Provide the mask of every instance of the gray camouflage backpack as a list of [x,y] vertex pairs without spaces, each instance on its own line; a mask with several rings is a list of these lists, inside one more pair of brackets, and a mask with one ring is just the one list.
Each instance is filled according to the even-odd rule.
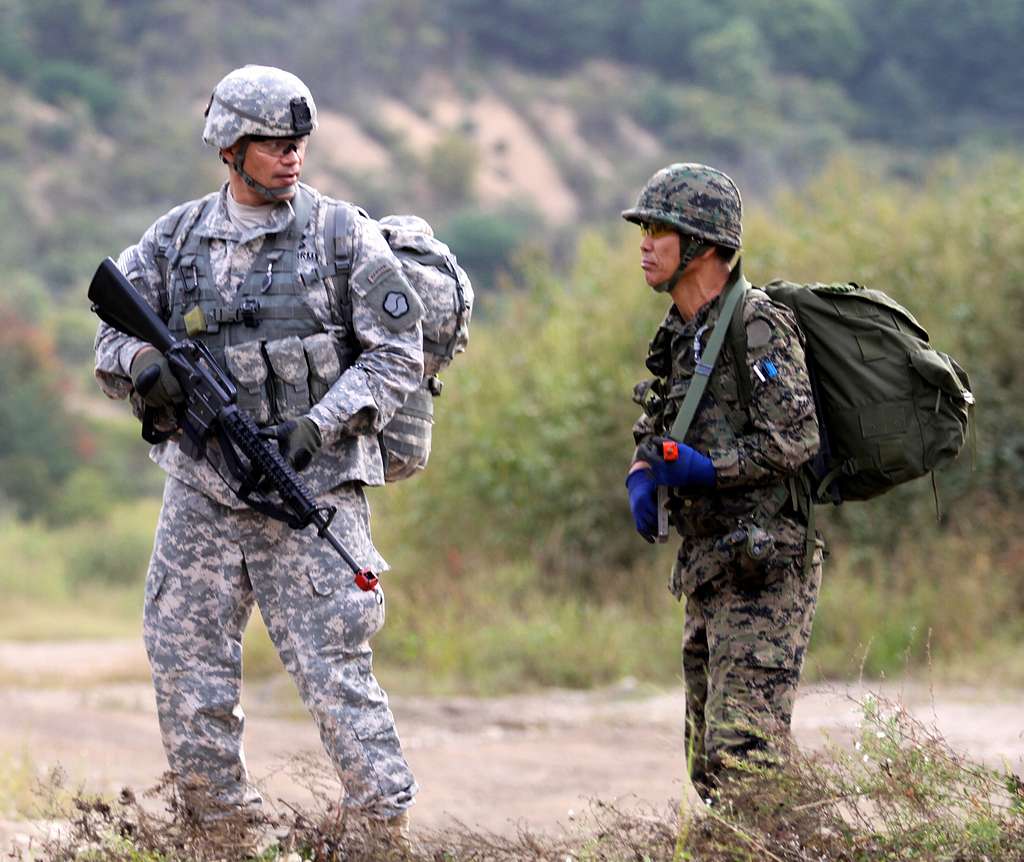
[[[438,376],[467,345],[474,293],[468,277],[447,245],[434,237],[432,228],[423,218],[410,215],[391,215],[378,220],[379,227],[402,266],[404,275],[425,306],[422,321],[424,361],[424,375],[420,388],[413,392],[381,433],[382,447],[386,460],[385,476],[387,483],[405,479],[424,469],[429,459],[433,419],[433,399],[441,394],[442,384]],[[327,242],[329,264],[336,267],[340,283],[350,257],[349,208],[335,205],[334,212],[328,219],[328,232],[334,222],[334,243]],[[347,290],[339,283],[339,294],[347,299]],[[342,314],[351,315],[350,307],[343,303]]]

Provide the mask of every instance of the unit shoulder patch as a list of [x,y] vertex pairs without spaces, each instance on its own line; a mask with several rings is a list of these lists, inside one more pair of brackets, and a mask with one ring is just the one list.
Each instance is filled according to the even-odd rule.
[[772,339],[773,330],[771,325],[765,318],[755,318],[746,324],[746,336],[748,349],[759,349],[769,344]]
[[421,300],[415,292],[395,270],[388,266],[387,271],[390,275],[380,277],[365,299],[369,307],[375,310],[382,323],[391,331],[400,332],[409,328],[422,318],[424,310]]
[[385,295],[382,306],[386,313],[397,320],[409,312],[410,308],[408,301],[404,293],[392,290]]

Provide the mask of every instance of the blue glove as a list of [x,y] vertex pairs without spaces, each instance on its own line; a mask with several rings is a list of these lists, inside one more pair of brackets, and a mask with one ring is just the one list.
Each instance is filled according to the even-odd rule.
[[[686,444],[667,438],[654,437],[642,451],[641,458],[650,464],[656,484],[685,489],[712,489],[716,483],[716,473],[712,461],[707,457]],[[678,455],[671,461],[667,457],[674,449]]]
[[635,470],[628,475],[626,481],[629,497],[631,510],[637,531],[649,542],[654,542],[654,536],[657,531],[657,484],[651,471],[645,468]]

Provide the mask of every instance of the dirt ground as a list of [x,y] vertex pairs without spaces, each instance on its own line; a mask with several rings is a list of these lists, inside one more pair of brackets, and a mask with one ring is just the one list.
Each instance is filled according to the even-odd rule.
[[[592,800],[615,801],[625,807],[664,810],[683,793],[684,762],[681,739],[682,692],[653,692],[626,681],[612,688],[590,692],[553,691],[494,699],[391,697],[405,750],[422,788],[414,811],[415,824],[440,828],[454,821],[504,834],[523,826],[535,831],[555,831],[584,812]],[[154,785],[165,767],[151,690],[145,681],[146,666],[141,644],[133,640],[71,643],[0,643],[0,762],[29,762],[40,774],[60,764],[74,786],[112,794],[127,785],[139,791]],[[870,689],[902,703],[921,720],[939,729],[954,747],[989,762],[1022,771],[1024,758],[1024,692],[993,688],[971,690],[891,683]],[[327,768],[311,718],[303,715],[286,677],[248,686],[243,702],[247,714],[246,745],[249,767],[269,802],[309,805],[315,801],[295,772],[308,773],[311,760]],[[795,712],[794,731],[800,746],[815,747],[848,737],[859,716],[854,701],[866,691],[856,684],[807,687]],[[37,823],[0,821],[0,847],[41,828]]]

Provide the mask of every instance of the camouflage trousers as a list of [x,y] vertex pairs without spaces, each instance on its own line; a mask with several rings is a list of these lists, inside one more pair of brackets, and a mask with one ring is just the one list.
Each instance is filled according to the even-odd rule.
[[[240,706],[243,631],[256,602],[280,657],[317,724],[321,740],[345,787],[345,805],[367,816],[382,818],[398,815],[412,804],[417,787],[402,752],[387,698],[372,673],[370,639],[383,625],[385,614],[383,591],[363,592],[355,586],[350,571],[329,546],[317,538],[311,527],[299,532],[253,511],[226,508],[170,476],[167,481],[145,591],[144,638],[154,681],[161,734],[171,769],[183,789],[200,793],[218,807],[258,808],[262,799],[249,781],[242,743],[245,716]],[[322,502],[339,507],[333,526],[357,561],[378,571],[385,565],[370,541],[368,506],[360,486],[352,484],[322,496]]]
[[795,698],[812,625],[821,580],[822,560],[818,548],[809,573],[803,573],[803,553],[773,560],[768,573],[757,575],[743,572],[740,566],[711,548],[704,563],[719,568],[720,574],[702,585],[686,599],[686,616],[682,650],[686,700],[685,740],[691,778],[702,798],[725,784],[731,775],[730,759],[742,759],[753,751],[768,751],[787,741]]

